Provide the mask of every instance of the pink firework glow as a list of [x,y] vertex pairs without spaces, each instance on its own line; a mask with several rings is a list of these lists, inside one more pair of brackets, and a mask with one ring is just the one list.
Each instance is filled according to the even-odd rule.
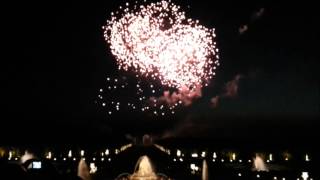
[[[104,27],[104,36],[117,63],[119,72],[127,72],[137,78],[135,84],[131,84],[133,81],[123,75],[114,79],[107,77],[107,88],[101,88],[96,102],[106,109],[109,115],[113,114],[120,110],[120,106],[130,110],[152,113],[157,116],[160,115],[175,114],[175,109],[179,106],[190,106],[194,100],[202,96],[201,89],[208,84],[215,74],[215,70],[219,63],[218,49],[216,46],[214,29],[210,29],[200,25],[198,21],[186,17],[186,13],[180,7],[169,1],[163,0],[163,1],[146,5],[134,5],[129,10],[130,5],[127,2],[125,7],[120,7],[117,13],[112,13],[110,18]],[[135,92],[136,99],[131,95],[129,99],[121,97],[122,91],[129,89]]]
[[185,14],[179,6],[167,1],[156,2],[146,6],[141,5],[137,8],[130,11],[128,7],[123,9],[123,14],[113,14],[111,18],[104,27],[105,31],[104,35],[106,40],[110,45],[111,51],[116,58],[119,69],[126,70],[131,70],[136,73],[149,77],[160,80],[162,85],[178,89],[187,88],[193,90],[197,87],[205,85],[215,75],[214,71],[217,65],[219,65],[216,45],[214,41],[215,34],[213,29],[209,29],[199,24],[199,22],[186,18]]

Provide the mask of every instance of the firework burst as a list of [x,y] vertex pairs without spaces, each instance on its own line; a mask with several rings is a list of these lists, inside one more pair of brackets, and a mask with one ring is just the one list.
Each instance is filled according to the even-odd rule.
[[[163,102],[169,104],[169,110],[171,110],[178,104],[184,104],[183,97],[189,97],[188,105],[193,94],[198,94],[202,87],[207,85],[209,81],[215,74],[215,70],[219,63],[218,49],[214,40],[215,36],[214,29],[209,29],[199,24],[199,21],[187,18],[184,11],[180,7],[169,1],[163,1],[146,5],[135,5],[130,11],[128,3],[117,12],[111,14],[111,18],[104,27],[104,35],[105,39],[110,46],[111,51],[117,61],[118,69],[135,73],[139,77],[143,77],[152,81],[160,83],[161,87],[158,94],[164,97],[156,97],[155,88],[151,85],[152,96],[147,97],[143,96],[145,100],[154,102],[152,106],[161,107]],[[144,90],[139,87],[136,94],[141,94]],[[173,94],[168,90],[174,90]],[[143,110],[151,108],[140,108]]]

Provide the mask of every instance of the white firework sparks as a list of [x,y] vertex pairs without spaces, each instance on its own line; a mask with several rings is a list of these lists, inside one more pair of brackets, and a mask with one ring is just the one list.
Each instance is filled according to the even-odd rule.
[[186,18],[185,14],[180,7],[172,3],[165,1],[155,3],[145,6],[141,5],[139,8],[131,10],[125,8],[119,18],[114,14],[105,27],[105,39],[110,45],[111,51],[116,58],[119,68],[127,71],[131,70],[141,75],[159,80],[163,85],[179,89],[186,87],[192,90],[198,86],[202,86],[210,80],[214,74],[215,65],[219,65],[216,45],[214,41],[215,34],[213,29],[209,29],[201,25],[196,21]]
[[[143,112],[150,112],[155,115],[175,114],[174,109],[180,105],[189,105],[193,99],[201,96],[201,88],[207,85],[209,81],[215,74],[215,70],[219,63],[218,49],[216,47],[214,29],[207,28],[199,24],[199,21],[187,18],[184,11],[178,6],[171,2],[163,0],[157,3],[152,3],[148,5],[135,6],[130,11],[128,2],[125,7],[120,7],[118,13],[111,13],[111,18],[104,27],[104,36],[117,62],[119,70],[129,71],[135,73],[137,78],[143,77],[152,81],[142,83],[138,80],[135,86],[137,101],[128,101],[124,103],[134,110],[139,110]],[[112,92],[127,88],[129,83],[117,79],[107,78],[108,85],[106,88],[109,90],[100,89],[99,100],[102,106],[108,109],[109,106],[116,109],[107,111],[111,115],[115,110],[119,111],[120,105],[113,103],[108,103],[104,97],[107,92]],[[152,84],[154,81],[156,85],[160,83],[161,87]]]

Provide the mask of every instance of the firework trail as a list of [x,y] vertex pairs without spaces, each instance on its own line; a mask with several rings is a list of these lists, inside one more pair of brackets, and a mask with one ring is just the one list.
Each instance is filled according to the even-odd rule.
[[[167,109],[174,113],[173,109],[179,105],[187,105],[191,104],[192,100],[201,96],[201,88],[208,85],[209,82],[215,74],[215,70],[219,63],[218,49],[214,40],[215,36],[214,29],[209,29],[199,24],[199,21],[187,18],[184,11],[182,11],[180,7],[169,1],[160,1],[162,2],[153,3],[146,5],[135,5],[130,11],[128,2],[125,7],[120,7],[118,13],[112,13],[110,18],[104,27],[104,36],[116,60],[119,70],[131,72],[137,76],[136,90],[139,100],[145,102],[140,105],[138,109],[151,111],[156,115],[159,113],[154,108]],[[103,100],[103,95],[99,93],[99,98]],[[115,89],[110,87],[113,85],[109,85],[108,90]],[[133,103],[128,103],[131,107]],[[151,90],[151,93],[145,93]]]

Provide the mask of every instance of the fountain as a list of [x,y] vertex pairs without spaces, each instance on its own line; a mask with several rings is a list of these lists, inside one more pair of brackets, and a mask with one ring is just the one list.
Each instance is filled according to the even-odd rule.
[[117,180],[171,180],[164,174],[160,173],[156,174],[152,166],[152,164],[149,158],[145,155],[139,158],[135,166],[135,168],[133,174],[125,173],[120,174],[116,179]]
[[141,180],[139,179],[148,180],[154,180],[158,179],[157,176],[154,171],[151,164],[150,160],[147,156],[143,156],[141,157],[140,157],[135,167],[134,173],[131,175],[129,179],[132,180]]
[[85,161],[86,160],[81,159],[78,166],[78,170],[77,175],[84,180],[91,180],[91,176],[90,175],[88,166]]
[[208,168],[206,160],[203,160],[202,169],[202,180],[208,180],[209,179],[208,176]]
[[269,171],[267,167],[266,166],[265,162],[264,161],[260,155],[256,154],[256,157],[254,158],[253,165],[254,166],[253,169],[255,171]]

